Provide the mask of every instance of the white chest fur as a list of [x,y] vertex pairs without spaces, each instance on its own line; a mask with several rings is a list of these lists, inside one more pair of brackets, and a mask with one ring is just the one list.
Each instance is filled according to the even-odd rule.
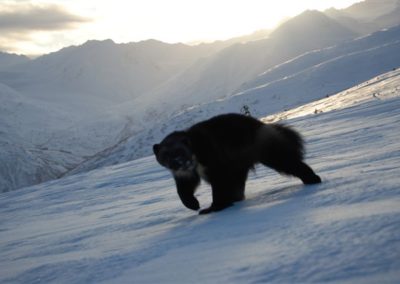
[[197,162],[196,171],[199,175],[202,178],[207,181],[208,179],[206,172],[206,169],[202,164],[198,163]]
[[177,177],[186,178],[191,177],[193,174],[193,170],[203,179],[206,181],[208,181],[207,170],[207,168],[198,162],[197,161],[195,156],[193,156],[193,158],[194,164],[193,162],[194,167],[188,169],[182,170],[171,170],[172,174]]

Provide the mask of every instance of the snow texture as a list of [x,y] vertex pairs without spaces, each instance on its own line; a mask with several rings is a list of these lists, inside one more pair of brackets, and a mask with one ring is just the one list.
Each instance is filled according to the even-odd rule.
[[[130,162],[64,178],[0,195],[0,283],[274,283],[304,283],[329,282],[352,283],[398,283],[400,279],[400,95],[399,71],[394,71],[373,82],[369,82],[339,94],[285,114],[294,117],[286,122],[302,132],[307,142],[307,161],[324,180],[321,185],[303,186],[299,180],[282,176],[266,168],[258,167],[247,182],[247,199],[219,213],[201,216],[180,204],[170,174],[156,163],[152,156]],[[210,202],[210,189],[204,183],[199,190],[198,197],[203,208]]]

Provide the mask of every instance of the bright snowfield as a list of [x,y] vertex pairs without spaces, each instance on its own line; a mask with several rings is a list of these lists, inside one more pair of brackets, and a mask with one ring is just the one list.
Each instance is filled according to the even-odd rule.
[[[178,198],[170,174],[158,165],[152,156],[123,164],[72,176],[0,195],[0,283],[274,283],[297,283],[328,282],[353,283],[399,283],[400,275],[400,71],[394,71],[336,95],[285,114],[297,118],[286,121],[303,133],[307,142],[307,161],[324,180],[320,185],[304,186],[295,178],[283,177],[268,169],[260,167],[251,176],[247,185],[247,200],[221,212],[202,216],[183,207]],[[203,184],[197,194],[203,208],[210,203],[209,187]]]

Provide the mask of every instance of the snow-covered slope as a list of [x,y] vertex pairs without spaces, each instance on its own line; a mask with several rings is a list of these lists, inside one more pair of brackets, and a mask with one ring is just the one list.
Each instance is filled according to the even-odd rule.
[[[400,26],[388,30],[375,33],[369,36],[357,39],[335,46],[309,52],[267,70],[241,86],[240,92],[222,99],[205,104],[198,105],[177,113],[168,120],[164,120],[148,129],[138,132],[133,136],[113,148],[98,154],[74,169],[72,173],[82,172],[103,166],[116,164],[151,154],[151,145],[173,130],[186,128],[196,121],[224,112],[239,112],[244,105],[248,106],[252,114],[256,116],[265,116],[315,100],[323,98],[327,96],[346,89],[370,79],[373,83],[380,78],[372,78],[400,66]],[[394,77],[398,76],[396,71]],[[392,76],[390,72],[387,76]]]
[[[0,195],[0,283],[267,283],[313,283],[317,282],[364,283],[397,283],[400,278],[400,192],[399,188],[400,140],[400,79],[397,71],[381,76],[381,80],[370,82],[319,102],[319,108],[323,113],[314,114],[315,103],[297,110],[298,117],[287,122],[303,133],[307,142],[307,162],[323,177],[323,183],[315,186],[304,186],[296,179],[287,178],[261,167],[251,175],[247,187],[247,200],[221,212],[201,217],[181,205],[168,172],[156,164],[155,158],[150,157],[57,180]],[[210,194],[207,184],[199,189],[198,196],[203,208],[210,202]],[[306,109],[312,114],[302,117]]]
[[[400,65],[398,58],[398,45],[400,41],[400,26],[380,31],[364,37],[357,38],[353,40],[327,48],[311,51],[264,71],[252,80],[247,82],[241,86],[240,91],[245,92],[252,92],[252,89],[262,89],[280,81],[286,82],[291,80],[295,77],[303,77],[308,81],[315,83],[320,83],[318,87],[322,92],[333,93],[337,92],[337,88],[347,88],[352,86],[356,83],[390,70]],[[320,77],[320,80],[315,80],[316,75]],[[329,90],[330,86],[334,90]],[[348,66],[344,66],[347,62]]]
[[128,118],[121,117],[108,114],[98,115],[91,120],[82,118],[85,114],[78,117],[68,111],[69,106],[56,105],[29,98],[3,84],[0,83],[0,142],[1,146],[0,157],[0,192],[6,191],[56,178],[106,147],[113,145],[124,139],[132,133],[134,126]]

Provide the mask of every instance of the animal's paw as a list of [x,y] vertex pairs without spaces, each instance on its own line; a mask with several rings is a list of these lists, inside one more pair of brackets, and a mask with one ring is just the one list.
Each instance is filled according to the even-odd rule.
[[211,213],[213,210],[212,206],[208,207],[210,208],[203,209],[199,211],[199,215],[203,215]]
[[182,196],[181,199],[183,204],[189,209],[194,210],[196,211],[200,209],[200,205],[197,199],[194,197],[193,196],[185,197]]
[[233,203],[226,203],[224,204],[212,204],[209,208],[203,209],[199,211],[199,215],[210,214],[208,213],[220,211],[224,209],[233,205]]

